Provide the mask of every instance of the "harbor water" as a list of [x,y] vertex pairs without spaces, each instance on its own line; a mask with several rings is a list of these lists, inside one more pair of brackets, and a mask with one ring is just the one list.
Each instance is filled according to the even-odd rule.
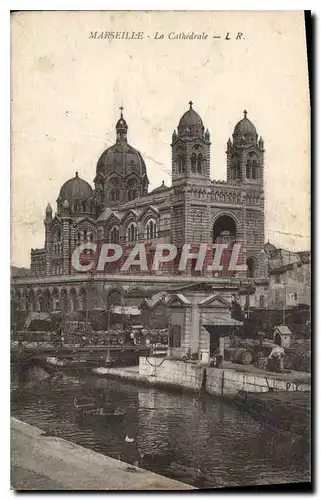
[[[13,369],[12,377],[11,414],[16,418],[43,429],[45,433],[63,438],[98,452],[142,467],[200,488],[215,488],[310,481],[310,461],[308,444],[303,440],[294,439],[289,433],[278,432],[229,403],[217,398],[161,390],[116,380],[106,379],[80,373],[64,374],[52,379],[41,368],[34,368],[22,378]],[[126,414],[125,420],[117,422],[97,421],[82,421],[74,404],[74,398],[86,396],[96,398],[102,395],[118,409]]]

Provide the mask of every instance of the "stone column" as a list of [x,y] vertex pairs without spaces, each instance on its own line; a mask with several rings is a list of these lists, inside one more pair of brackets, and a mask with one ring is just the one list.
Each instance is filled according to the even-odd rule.
[[[76,233],[74,224],[70,224],[70,262],[71,260],[71,256],[77,245],[76,244]],[[71,265],[70,269],[70,273],[72,274],[75,274],[75,270],[74,270]],[[64,267],[63,268],[64,270]]]
[[46,217],[45,222],[44,220],[45,228],[45,274],[48,276],[52,274],[52,241],[51,228],[51,224],[52,220]]
[[68,217],[62,217],[62,236],[63,244],[62,249],[63,247],[63,275],[69,275],[70,273],[71,265],[70,258],[71,260],[70,249],[70,229],[71,219]]

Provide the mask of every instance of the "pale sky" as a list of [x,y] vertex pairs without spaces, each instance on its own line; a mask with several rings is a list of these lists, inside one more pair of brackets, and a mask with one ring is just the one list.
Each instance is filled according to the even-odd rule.
[[[103,150],[115,143],[115,125],[119,115],[119,106],[124,105],[124,115],[129,127],[129,143],[141,152],[146,162],[151,190],[163,181],[169,186],[171,182],[171,135],[191,100],[211,135],[211,178],[226,180],[226,142],[232,135],[235,124],[242,118],[244,108],[265,142],[265,203],[266,240],[288,249],[299,250],[310,248],[310,171],[309,94],[303,13],[295,12],[102,12],[43,12],[12,14],[12,265],[30,266],[30,248],[44,247],[44,209],[49,201],[55,211],[61,185],[77,172],[93,186],[96,164]],[[144,40],[124,40],[90,39],[90,31],[143,31]],[[169,32],[182,33],[207,33],[209,38],[202,40],[168,40]],[[164,33],[164,39],[153,39],[155,31]],[[235,40],[238,31],[244,34],[242,40]],[[232,40],[224,40],[228,31]]]

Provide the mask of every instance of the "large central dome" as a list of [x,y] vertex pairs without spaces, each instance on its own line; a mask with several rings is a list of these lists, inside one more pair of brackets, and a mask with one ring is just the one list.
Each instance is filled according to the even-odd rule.
[[126,203],[146,194],[148,190],[148,180],[145,163],[141,153],[127,142],[127,136],[128,126],[123,116],[123,108],[121,107],[121,115],[116,125],[116,143],[103,152],[98,161],[96,170],[95,185],[96,197],[100,212],[106,207],[115,207],[122,203]]
[[126,142],[118,142],[103,152],[97,163],[97,174],[101,173],[107,176],[113,173],[115,173],[126,176],[133,172],[134,172],[140,176],[146,175],[146,165],[139,151],[138,151]]
[[146,166],[144,161],[140,152],[127,143],[127,136],[128,126],[123,116],[123,109],[121,106],[121,115],[116,125],[116,143],[112,146],[103,152],[97,164],[97,175],[102,174],[105,176],[115,173],[125,177],[132,173],[135,173],[140,176],[146,176]]

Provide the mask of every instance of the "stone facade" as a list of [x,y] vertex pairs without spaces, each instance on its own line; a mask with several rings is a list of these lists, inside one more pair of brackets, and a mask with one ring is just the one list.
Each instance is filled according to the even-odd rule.
[[310,252],[306,251],[302,252],[293,252],[281,248],[277,248],[268,242],[264,247],[265,252],[266,272],[270,278],[268,284],[256,287],[255,297],[253,295],[251,306],[270,309],[290,308],[297,306],[311,306],[311,259]]
[[[90,286],[99,303],[104,301],[105,294],[99,295],[104,283],[125,283],[129,273],[136,281],[137,271],[135,267],[122,273],[118,266],[106,268],[100,277],[79,275],[72,267],[71,258],[74,250],[80,243],[91,242],[99,245],[103,242],[120,243],[128,254],[137,242],[149,244],[150,248],[147,259],[153,259],[153,243],[173,243],[180,249],[186,242],[197,250],[199,244],[206,243],[210,248],[214,242],[233,244],[238,241],[243,247],[238,263],[247,263],[247,271],[229,272],[224,268],[219,276],[205,267],[202,271],[195,270],[195,260],[190,260],[186,270],[178,272],[176,263],[153,273],[153,280],[161,284],[166,274],[170,277],[178,274],[187,278],[192,282],[197,277],[210,282],[226,278],[236,281],[246,278],[258,282],[265,277],[263,252],[264,240],[264,146],[262,138],[258,139],[257,130],[244,113],[244,118],[236,124],[232,138],[227,141],[227,181],[211,180],[211,141],[209,131],[204,128],[203,121],[190,104],[189,109],[185,112],[172,136],[172,187],[163,184],[149,193],[146,165],[141,153],[127,143],[128,126],[121,111],[121,116],[116,125],[116,143],[101,154],[97,164],[94,189],[76,173],[75,177],[64,183],[57,199],[57,212],[53,215],[51,205],[47,206],[44,220],[45,232],[44,249],[31,249],[31,276],[23,280],[15,280],[12,287],[16,302],[21,300],[21,309],[38,310],[46,306],[48,293],[51,309],[53,293],[59,296],[60,307],[79,308],[84,302],[79,296],[89,296],[88,284],[92,278],[95,284]],[[213,262],[213,251],[206,256],[206,262]],[[92,258],[93,250],[87,250],[87,258]],[[145,285],[150,282],[147,275],[151,274],[150,269],[146,274]],[[86,299],[86,308],[91,302]]]

